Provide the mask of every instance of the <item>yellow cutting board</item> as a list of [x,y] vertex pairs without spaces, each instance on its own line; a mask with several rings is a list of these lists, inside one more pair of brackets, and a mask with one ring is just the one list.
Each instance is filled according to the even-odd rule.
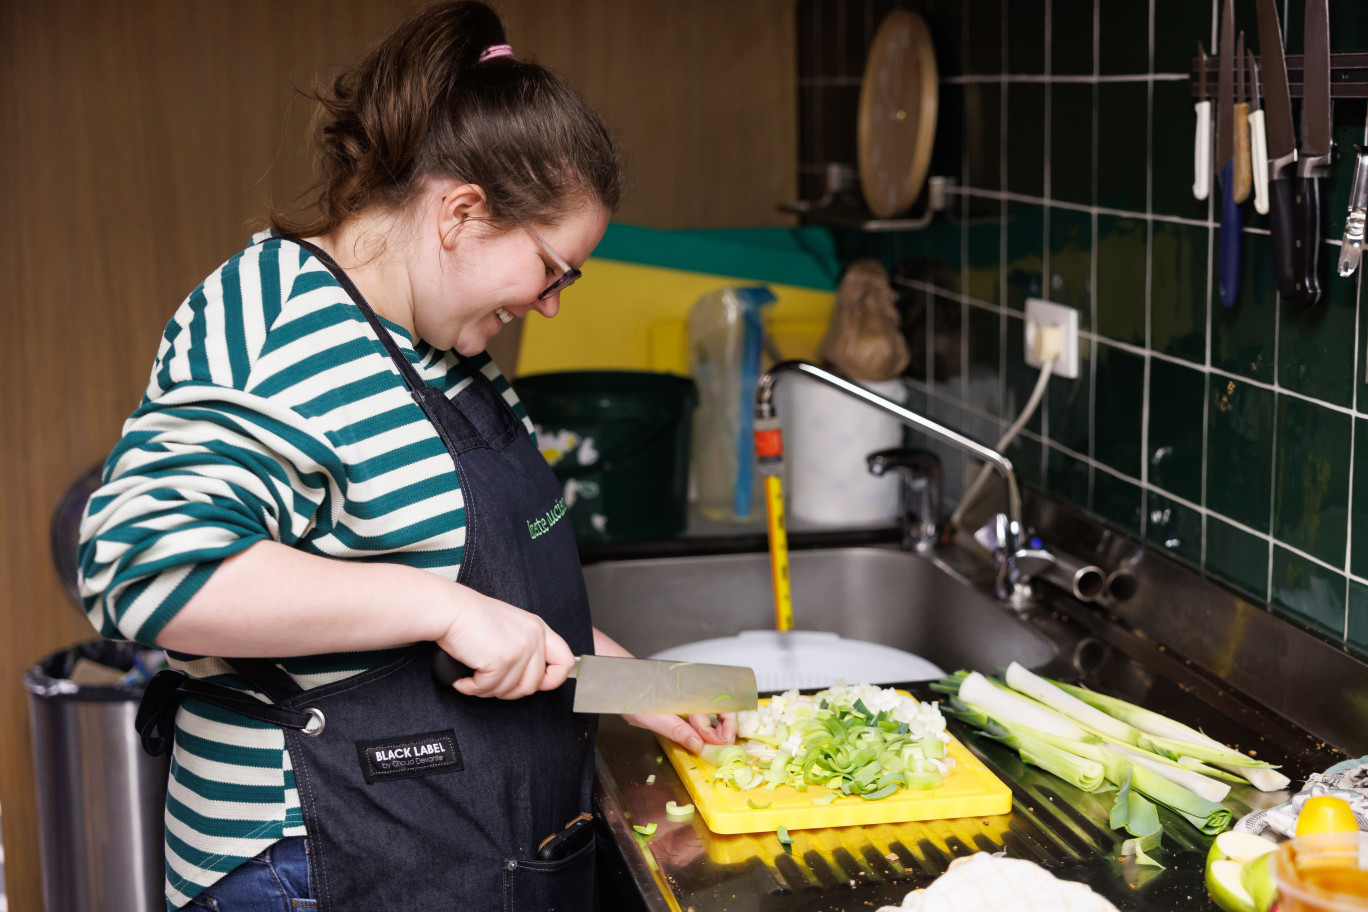
[[[695,808],[711,831],[720,835],[774,831],[783,826],[789,830],[919,821],[1004,814],[1011,810],[1011,790],[951,735],[947,753],[956,763],[939,788],[928,790],[901,790],[883,799],[870,800],[836,791],[837,799],[826,805],[814,805],[813,799],[828,794],[831,790],[811,784],[805,793],[786,785],[773,788],[757,787],[743,792],[713,779],[715,767],[684,748],[663,738],[659,739],[665,753],[691,795]],[[750,802],[770,805],[761,809],[750,806]]]

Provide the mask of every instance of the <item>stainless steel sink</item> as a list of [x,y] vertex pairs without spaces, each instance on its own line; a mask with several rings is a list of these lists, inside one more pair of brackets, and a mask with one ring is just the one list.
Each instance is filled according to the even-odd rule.
[[[992,672],[1014,660],[1034,669],[1045,665],[1057,656],[1055,643],[1006,605],[975,587],[944,564],[889,546],[867,546],[795,551],[789,553],[795,629],[833,632],[846,638],[880,643],[922,656],[949,671],[961,668]],[[584,567],[594,624],[635,654],[645,656],[673,646],[774,626],[774,613],[768,553],[751,553],[605,561]]]

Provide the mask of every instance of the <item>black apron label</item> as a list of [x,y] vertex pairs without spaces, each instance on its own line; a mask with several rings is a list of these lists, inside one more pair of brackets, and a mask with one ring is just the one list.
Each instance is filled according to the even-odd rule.
[[463,770],[463,764],[453,729],[358,743],[356,744],[363,774],[367,783]]

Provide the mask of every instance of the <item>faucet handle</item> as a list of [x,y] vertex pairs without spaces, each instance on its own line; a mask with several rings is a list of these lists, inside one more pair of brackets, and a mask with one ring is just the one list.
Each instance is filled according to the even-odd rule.
[[942,482],[941,462],[936,455],[926,450],[899,447],[872,452],[865,458],[870,474],[881,477],[890,471],[902,476],[904,497],[902,532],[904,550],[926,551],[939,543],[941,535],[940,511]]
[[941,463],[936,455],[926,450],[903,447],[896,447],[872,452],[865,457],[869,471],[876,476],[882,476],[887,472],[901,470],[911,475],[939,479],[941,475]]

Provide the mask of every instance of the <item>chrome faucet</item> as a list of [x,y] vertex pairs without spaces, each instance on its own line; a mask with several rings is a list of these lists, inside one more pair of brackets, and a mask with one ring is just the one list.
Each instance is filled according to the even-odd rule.
[[904,550],[928,551],[940,542],[942,531],[941,517],[942,471],[940,459],[928,451],[901,447],[877,451],[866,456],[866,463],[871,475],[883,476],[890,471],[902,477],[904,497],[902,527],[902,546]]
[[[1030,600],[1030,578],[1052,562],[1052,556],[1041,548],[1025,546],[1021,495],[1012,463],[1000,453],[835,374],[806,361],[790,360],[776,364],[759,377],[755,397],[756,436],[763,432],[773,432],[779,428],[774,401],[774,388],[780,378],[793,374],[803,374],[897,418],[904,424],[958,447],[994,467],[1004,480],[1006,488],[1006,514],[998,516],[991,526],[990,534],[976,536],[993,557],[996,568],[996,595],[1020,608]],[[766,468],[762,457],[762,471],[775,471],[773,464]]]

